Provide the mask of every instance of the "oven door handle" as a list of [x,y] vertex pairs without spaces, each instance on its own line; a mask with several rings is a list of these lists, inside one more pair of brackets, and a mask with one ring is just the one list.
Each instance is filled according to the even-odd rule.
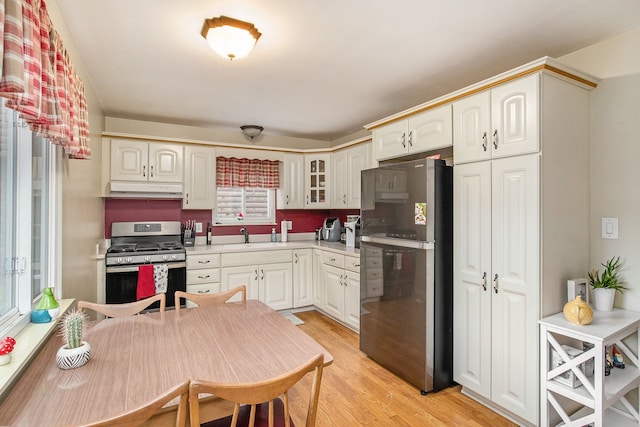
[[[139,270],[139,266],[124,267],[118,266],[106,267],[106,273],[117,273],[132,272],[136,272]],[[176,263],[166,263],[168,269],[181,268],[186,268],[186,262],[180,262]],[[157,264],[162,264],[161,262]]]

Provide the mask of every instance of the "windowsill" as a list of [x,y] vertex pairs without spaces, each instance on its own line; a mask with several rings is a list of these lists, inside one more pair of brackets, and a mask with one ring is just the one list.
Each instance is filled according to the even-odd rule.
[[[47,341],[56,329],[58,323],[57,320],[42,324],[30,323],[15,337],[16,343],[12,356],[12,361],[6,365],[0,366],[0,402],[2,402],[22,373],[29,365],[33,358],[37,355],[39,350]],[[60,309],[60,314],[58,318],[68,311],[75,299],[65,299],[59,301]]]

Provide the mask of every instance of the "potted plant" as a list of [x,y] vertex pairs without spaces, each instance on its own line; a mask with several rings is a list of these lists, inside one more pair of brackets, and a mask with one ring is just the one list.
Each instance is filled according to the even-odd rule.
[[72,310],[62,318],[62,325],[60,333],[65,343],[58,351],[56,357],[57,366],[63,369],[70,369],[82,366],[89,360],[91,353],[91,348],[90,344],[82,340],[84,332],[86,328],[86,316],[84,312],[76,310]]
[[589,282],[593,289],[595,308],[598,311],[612,311],[616,291],[622,293],[626,288],[624,287],[618,271],[621,266],[619,257],[613,257],[605,263],[600,264],[605,268],[602,274],[597,270],[594,269],[588,273]]
[[8,336],[0,340],[0,366],[5,365],[11,362],[12,356],[12,352],[17,341],[12,337]]

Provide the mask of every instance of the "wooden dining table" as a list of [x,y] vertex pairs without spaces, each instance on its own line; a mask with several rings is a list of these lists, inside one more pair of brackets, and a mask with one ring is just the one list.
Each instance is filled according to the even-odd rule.
[[0,426],[44,426],[77,425],[111,417],[139,406],[186,379],[204,379],[221,382],[238,383],[259,381],[279,375],[298,366],[320,352],[324,354],[325,367],[333,362],[333,357],[322,346],[280,314],[256,299],[207,307],[198,307],[176,311],[154,312],[129,317],[111,318],[91,323],[85,337],[92,347],[91,358],[87,364],[79,368],[63,370],[56,366],[55,355],[62,342],[58,336],[51,337],[0,406]]

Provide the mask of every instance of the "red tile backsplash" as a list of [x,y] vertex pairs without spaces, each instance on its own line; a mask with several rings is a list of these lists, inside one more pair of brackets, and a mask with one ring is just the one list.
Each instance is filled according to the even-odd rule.
[[[105,238],[111,238],[111,223],[116,222],[143,221],[180,221],[193,220],[203,223],[203,232],[197,235],[204,235],[206,231],[206,224],[212,220],[212,212],[208,210],[182,210],[182,200],[141,199],[125,198],[106,198],[105,203]],[[314,232],[316,228],[321,226],[325,217],[339,217],[344,224],[347,215],[358,214],[359,210],[300,210],[276,210],[277,233],[281,232],[279,225],[282,220],[293,220],[293,226],[289,233],[297,233]],[[239,222],[236,226],[214,226],[213,235],[235,235],[243,225]],[[247,225],[250,234],[270,234],[273,225]]]

